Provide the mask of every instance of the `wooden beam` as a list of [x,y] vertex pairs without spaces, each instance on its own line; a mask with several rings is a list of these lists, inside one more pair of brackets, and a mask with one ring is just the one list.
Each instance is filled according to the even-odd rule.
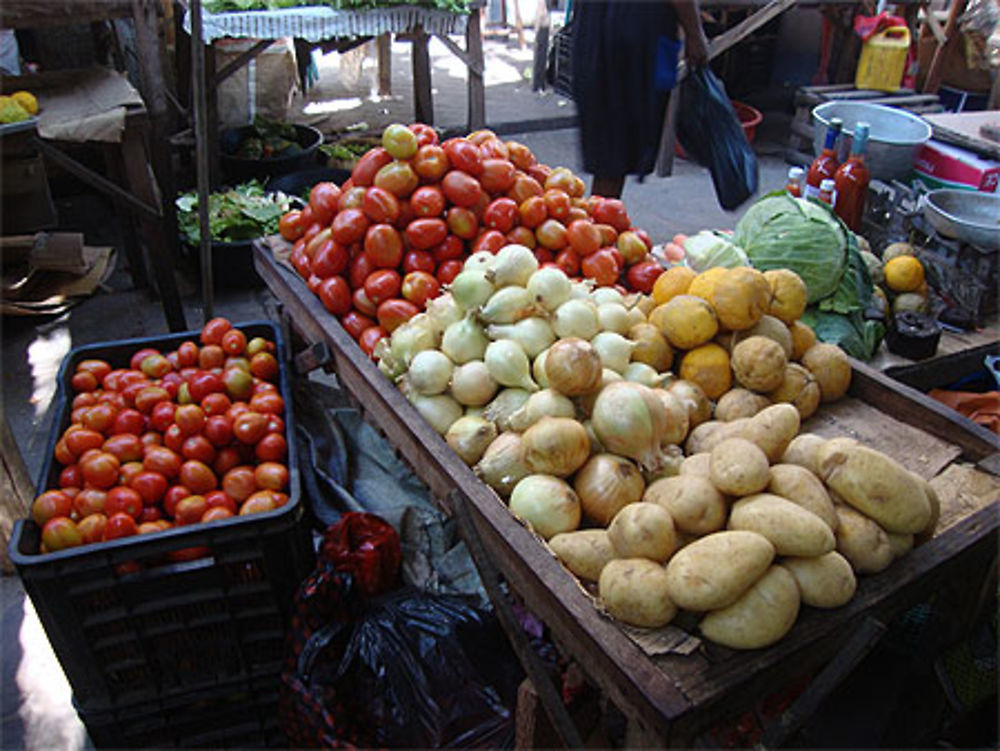
[[467,126],[469,131],[485,128],[486,122],[485,109],[484,64],[480,9],[475,9],[470,12],[467,23],[466,36],[466,47],[469,59],[473,64],[469,66],[467,94],[468,100],[468,119]]
[[431,72],[428,47],[429,36],[419,25],[413,34],[412,47],[412,64],[413,78],[415,121],[432,125],[434,120],[431,79]]
[[210,165],[210,141],[207,82],[206,77],[206,51],[203,39],[201,0],[191,0],[191,34],[193,106],[195,123],[196,159],[196,171],[199,223],[199,251],[202,285],[203,321],[207,322],[214,316],[214,296],[212,266],[212,246],[209,227]]
[[262,53],[272,44],[274,40],[265,39],[258,41],[251,47],[239,55],[234,59],[228,63],[212,77],[208,84],[211,89],[215,89],[225,80]]
[[965,9],[967,4],[967,0],[952,0],[947,21],[944,30],[945,42],[939,42],[934,53],[923,88],[924,93],[937,93],[941,85],[945,60],[949,51],[954,45],[958,38],[956,31],[958,19]]
[[392,94],[391,77],[391,34],[387,33],[383,33],[377,37],[376,43],[377,55],[378,81],[378,92],[380,96],[388,96]]
[[482,76],[484,72],[484,67],[482,61],[476,61],[472,59],[467,51],[463,49],[447,35],[437,37],[449,50],[465,64],[470,71]]

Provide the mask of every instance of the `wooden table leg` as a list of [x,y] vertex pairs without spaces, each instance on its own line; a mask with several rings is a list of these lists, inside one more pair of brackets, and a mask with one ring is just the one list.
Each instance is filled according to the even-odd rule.
[[380,96],[391,96],[391,34],[385,33],[378,36],[376,40],[378,75],[378,92]]
[[429,36],[419,25],[412,34],[412,61],[414,96],[414,120],[418,122],[433,125],[434,118],[432,97],[430,64],[428,46]]
[[[136,230],[135,219],[125,203],[111,197],[119,223],[125,252],[129,265],[130,274],[134,286],[141,289],[147,287],[149,283],[145,258]],[[127,185],[126,172],[120,144],[103,144],[105,163],[109,178],[121,185]]]
[[469,60],[472,64],[467,66],[468,74],[468,131],[484,128],[486,124],[485,112],[484,68],[484,61],[480,10],[472,9],[468,17],[466,37],[466,47]]

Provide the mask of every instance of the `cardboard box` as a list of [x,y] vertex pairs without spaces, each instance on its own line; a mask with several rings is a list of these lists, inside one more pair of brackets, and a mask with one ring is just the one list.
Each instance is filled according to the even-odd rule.
[[991,193],[997,193],[1000,182],[1000,162],[986,159],[964,149],[932,139],[926,143],[918,153],[914,163],[915,179],[920,181],[930,189],[949,188],[965,189]]

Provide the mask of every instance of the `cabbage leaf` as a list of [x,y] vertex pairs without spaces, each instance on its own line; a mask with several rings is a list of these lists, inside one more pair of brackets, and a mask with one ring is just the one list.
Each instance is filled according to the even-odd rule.
[[718,232],[707,230],[703,230],[689,237],[684,241],[685,262],[690,268],[699,273],[714,267],[721,267],[730,268],[748,265],[749,261],[746,252],[733,242],[730,236]]

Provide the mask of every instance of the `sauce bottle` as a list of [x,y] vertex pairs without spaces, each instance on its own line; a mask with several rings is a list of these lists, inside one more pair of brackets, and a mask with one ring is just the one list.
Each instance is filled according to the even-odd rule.
[[805,177],[805,171],[800,167],[791,167],[788,172],[788,178],[785,190],[791,195],[797,197],[802,197]]
[[827,178],[821,182],[817,198],[820,202],[826,203],[827,205],[834,206],[836,194],[835,193],[835,180]]
[[823,179],[833,178],[840,164],[837,155],[837,143],[842,127],[842,120],[838,118],[832,118],[829,124],[823,149],[810,166],[806,179],[805,198],[817,198],[819,193],[821,183]]
[[865,156],[870,129],[869,123],[859,122],[855,127],[851,152],[847,161],[839,167],[835,175],[836,201],[834,205],[835,212],[853,232],[857,232],[861,229],[870,178],[870,172],[865,162]]

